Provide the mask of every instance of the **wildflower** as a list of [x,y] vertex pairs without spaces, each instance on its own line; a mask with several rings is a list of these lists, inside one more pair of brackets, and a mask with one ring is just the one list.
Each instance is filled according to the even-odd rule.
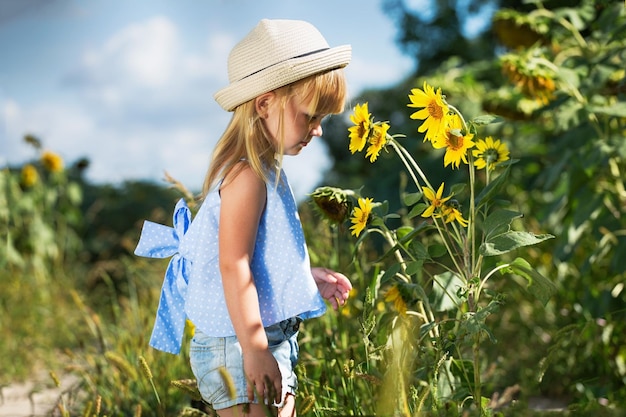
[[359,207],[355,207],[351,221],[354,225],[350,227],[351,234],[358,237],[363,230],[366,226],[370,215],[372,210],[372,198],[359,198],[358,203]]
[[463,134],[463,127],[461,117],[455,114],[449,117],[445,132],[442,136],[440,141],[432,143],[435,148],[441,148],[445,146],[446,150],[444,157],[444,166],[446,167],[451,164],[453,168],[458,168],[461,160],[467,164],[467,151],[475,145],[472,139],[474,135],[467,133]]
[[201,401],[202,399],[201,395],[197,387],[197,383],[195,379],[181,379],[179,380],[174,380],[170,381],[170,385],[175,387],[189,395],[193,400]]
[[436,217],[440,217],[440,213],[435,213],[436,210],[441,210],[444,205],[451,197],[442,198],[444,187],[444,183],[442,183],[436,193],[428,187],[423,187],[423,191],[424,195],[430,202],[430,206],[422,213],[422,217],[429,217],[433,216]]
[[191,320],[187,319],[186,321],[185,328],[185,333],[186,337],[191,338],[194,336],[196,327],[195,326],[193,322]]
[[332,187],[324,186],[326,187],[318,187],[311,195],[313,201],[317,210],[321,215],[332,223],[337,224],[342,223],[347,217],[350,211],[351,205],[348,199],[348,195],[354,192]]
[[385,301],[389,302],[393,302],[395,309],[402,315],[406,315],[407,307],[406,303],[402,297],[401,291],[397,285],[392,286],[386,293],[384,297]]
[[368,111],[368,103],[361,105],[357,104],[354,110],[354,114],[350,116],[350,120],[356,125],[348,129],[350,133],[349,135],[350,139],[349,149],[352,154],[358,151],[362,151],[366,143],[370,133],[371,125],[371,115]]
[[226,391],[228,398],[234,399],[236,395],[236,389],[231,375],[228,371],[223,365],[218,368],[219,376],[221,377],[223,385]]
[[442,216],[445,223],[450,223],[456,221],[463,227],[468,227],[468,220],[464,219],[458,207],[458,203],[455,204],[451,202],[451,204],[444,204],[442,207]]
[[370,138],[369,141],[370,146],[368,148],[366,154],[366,158],[370,156],[370,161],[371,163],[375,162],[381,150],[385,145],[387,141],[387,132],[390,127],[388,123],[382,123],[376,124],[372,127],[373,133]]
[[48,151],[44,151],[41,157],[41,161],[43,165],[48,171],[53,172],[59,172],[63,170],[63,161],[61,157],[55,153]]
[[483,139],[478,140],[476,144],[476,149],[472,151],[473,155],[476,159],[474,164],[478,169],[482,169],[486,167],[490,171],[494,169],[497,164],[509,160],[509,151],[507,145],[498,139],[494,140],[490,135],[483,140]]
[[105,358],[122,372],[129,378],[133,380],[137,378],[137,374],[135,368],[128,362],[126,358],[113,351],[107,351],[104,355]]
[[22,167],[21,173],[21,179],[20,183],[21,183],[23,187],[28,188],[32,187],[38,182],[39,176],[37,170],[32,164],[27,164]]
[[411,102],[407,107],[422,108],[409,116],[413,119],[425,120],[417,130],[421,133],[426,132],[424,140],[432,141],[436,142],[444,130],[449,109],[442,96],[440,87],[435,92],[433,87],[424,82],[423,89],[412,89],[409,98]]
[[146,378],[146,379],[151,380],[153,379],[153,375],[151,370],[146,360],[143,356],[140,356],[139,359],[140,368]]

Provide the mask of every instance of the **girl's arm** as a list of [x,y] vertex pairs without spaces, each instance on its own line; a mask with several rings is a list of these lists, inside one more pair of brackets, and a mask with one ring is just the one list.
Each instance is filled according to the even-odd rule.
[[232,178],[227,177],[220,191],[221,201],[219,232],[219,262],[222,278],[226,303],[232,323],[243,352],[244,369],[248,382],[248,397],[251,402],[254,398],[255,389],[260,399],[266,398],[279,404],[281,393],[281,375],[276,361],[268,348],[268,343],[261,319],[257,290],[250,266],[254,251],[259,222],[266,203],[266,185],[257,175],[247,166]]

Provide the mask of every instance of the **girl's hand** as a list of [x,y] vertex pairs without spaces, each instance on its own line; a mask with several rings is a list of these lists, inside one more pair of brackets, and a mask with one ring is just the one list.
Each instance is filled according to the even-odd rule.
[[339,305],[343,305],[348,298],[352,286],[348,278],[344,275],[326,268],[318,267],[313,267],[311,271],[319,291],[323,298],[330,302],[335,311]]
[[268,349],[262,349],[260,350],[253,350],[243,353],[244,369],[247,381],[247,394],[249,402],[253,402],[256,393],[260,403],[264,403],[266,399],[269,404],[275,403],[277,404],[281,403],[282,387],[282,377],[276,360],[272,354]]

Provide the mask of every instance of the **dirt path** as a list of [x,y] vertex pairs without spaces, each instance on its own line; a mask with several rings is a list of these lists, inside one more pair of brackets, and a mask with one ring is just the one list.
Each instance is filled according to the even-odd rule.
[[54,386],[50,377],[41,379],[42,382],[28,381],[30,382],[12,384],[8,386],[4,386],[0,388],[0,417],[43,417],[51,415],[57,415],[50,412],[54,409],[61,394],[77,383],[78,379],[72,376],[64,377],[60,382],[60,387]]

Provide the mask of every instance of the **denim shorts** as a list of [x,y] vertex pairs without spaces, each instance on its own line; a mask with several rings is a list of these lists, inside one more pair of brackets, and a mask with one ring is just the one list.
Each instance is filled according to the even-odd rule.
[[[197,381],[198,388],[204,400],[216,410],[222,409],[249,402],[247,395],[247,384],[243,367],[242,350],[236,336],[222,337],[210,337],[197,329],[191,341],[190,350],[190,364]],[[302,320],[298,317],[294,317],[265,328],[271,353],[276,358],[282,377],[282,402],[288,394],[296,395],[297,385],[297,379],[294,370],[298,360],[298,346],[297,339],[299,326]],[[235,392],[229,391],[229,387],[224,377],[224,369],[230,376]],[[273,405],[280,407],[282,403]]]

